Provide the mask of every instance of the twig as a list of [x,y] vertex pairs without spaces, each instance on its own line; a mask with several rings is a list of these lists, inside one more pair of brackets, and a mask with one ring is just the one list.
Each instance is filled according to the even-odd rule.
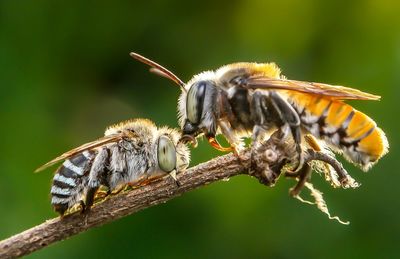
[[96,205],[89,211],[83,214],[79,213],[68,215],[63,218],[54,218],[34,227],[0,242],[0,258],[8,258],[22,256],[34,252],[51,244],[65,239],[94,227],[99,226],[144,209],[167,201],[189,191],[219,180],[226,179],[241,174],[247,174],[255,176],[262,183],[270,185],[274,183],[275,179],[270,180],[279,176],[282,162],[286,156],[282,146],[276,138],[271,138],[263,147],[257,156],[257,163],[259,167],[264,163],[263,172],[250,172],[250,151],[246,150],[238,156],[233,154],[224,155],[189,169],[184,173],[178,175],[178,179],[181,185],[178,188],[171,178],[167,177],[155,181],[145,186],[115,195]]

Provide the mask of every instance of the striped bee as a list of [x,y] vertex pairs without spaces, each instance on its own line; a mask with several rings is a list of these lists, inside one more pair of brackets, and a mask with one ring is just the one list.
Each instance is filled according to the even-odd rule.
[[126,184],[133,185],[143,184],[151,180],[169,174],[176,182],[176,173],[181,172],[186,169],[189,163],[189,152],[185,144],[179,141],[180,135],[176,130],[165,127],[159,128],[152,122],[146,119],[135,119],[122,122],[106,129],[104,137],[71,150],[54,159],[37,169],[36,173],[52,165],[64,160],[63,164],[55,172],[51,189],[51,202],[56,212],[62,215],[77,203],[81,204],[83,210],[92,206],[96,191],[102,186],[108,187],[109,192]]
[[[239,151],[244,147],[243,137],[252,137],[253,142],[262,140],[269,136],[274,129],[279,129],[287,136],[292,136],[299,157],[296,171],[302,167],[302,143],[307,140],[306,135],[314,137],[311,144],[317,149],[328,147],[337,153],[343,154],[346,159],[362,168],[365,172],[384,155],[388,152],[389,145],[384,133],[371,118],[343,102],[347,100],[379,100],[380,97],[347,87],[317,83],[289,80],[282,75],[278,66],[273,63],[236,63],[223,66],[214,71],[207,71],[196,75],[186,84],[171,72],[160,65],[136,53],[131,53],[132,57],[152,67],[151,71],[174,81],[182,90],[178,106],[180,124],[185,138],[193,141],[199,136],[204,135],[213,147],[222,151]],[[223,134],[232,147],[226,148],[222,147],[215,138],[218,133]]]

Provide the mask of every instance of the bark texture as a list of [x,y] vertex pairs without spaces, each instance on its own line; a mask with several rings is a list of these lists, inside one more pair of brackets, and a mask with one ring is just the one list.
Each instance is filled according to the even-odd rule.
[[253,153],[253,165],[250,160],[250,150],[246,150],[239,155],[231,154],[221,156],[191,168],[184,173],[178,175],[179,188],[170,177],[165,177],[154,181],[145,186],[141,187],[115,195],[111,195],[102,202],[94,205],[88,212],[83,214],[79,213],[70,214],[62,218],[54,218],[34,227],[0,242],[0,258],[9,258],[23,256],[45,247],[51,244],[65,239],[94,227],[107,223],[149,207],[165,202],[191,190],[201,187],[220,180],[225,179],[241,174],[247,174],[258,178],[261,183],[268,185],[272,185],[280,174],[281,169],[286,160],[290,156],[285,148],[276,137],[272,137],[263,146],[259,148],[259,152]]

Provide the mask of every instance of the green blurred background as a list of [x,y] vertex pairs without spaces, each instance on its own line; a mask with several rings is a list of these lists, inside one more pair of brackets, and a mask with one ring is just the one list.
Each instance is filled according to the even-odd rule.
[[[249,177],[241,176],[188,193],[169,202],[73,237],[32,254],[32,258],[110,257],[173,258],[393,258],[399,255],[400,228],[399,217],[400,175],[398,171],[399,155],[398,147],[400,87],[400,3],[396,1],[320,1],[316,0],[280,1],[166,1],[69,1],[65,2],[2,0],[0,4],[0,116],[2,122],[0,148],[0,240],[56,216],[50,205],[49,192],[53,170],[38,174],[32,173],[35,168],[66,150],[101,136],[107,125],[133,117],[147,117],[161,124],[177,126],[176,105],[179,89],[170,82],[147,72],[147,67],[131,59],[127,53],[135,51],[153,59],[168,67],[186,81],[195,73],[237,61],[276,62],[288,78],[346,85],[383,96],[380,102],[351,102],[354,106],[370,115],[386,131],[392,150],[367,175],[346,162],[345,167],[363,185],[357,190],[332,189],[320,176],[313,177],[314,185],[323,192],[332,213],[352,222],[347,227],[330,220],[313,206],[303,204],[288,196],[288,190],[295,182],[282,178],[274,188],[267,188]],[[192,166],[220,154],[203,142],[193,152]]]

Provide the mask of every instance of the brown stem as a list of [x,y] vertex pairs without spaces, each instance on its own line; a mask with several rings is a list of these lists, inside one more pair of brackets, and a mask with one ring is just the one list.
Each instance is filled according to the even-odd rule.
[[[63,218],[56,218],[48,220],[41,224],[11,237],[0,242],[0,258],[8,258],[26,255],[54,243],[65,239],[94,227],[99,226],[144,209],[167,201],[189,191],[219,180],[226,179],[241,174],[249,174],[250,164],[250,151],[246,150],[238,155],[230,154],[222,156],[188,169],[185,173],[179,174],[177,178],[181,185],[177,187],[174,181],[169,176],[152,182],[145,186],[111,196],[103,202],[96,204],[91,210],[84,214],[78,213],[68,215]],[[262,178],[268,175],[279,175],[279,172],[271,172],[281,167],[274,164],[281,163],[284,152],[281,145],[276,145],[276,141],[268,141],[260,154],[257,154],[257,159],[264,162],[267,166],[263,173],[250,173],[264,183],[266,180]]]

